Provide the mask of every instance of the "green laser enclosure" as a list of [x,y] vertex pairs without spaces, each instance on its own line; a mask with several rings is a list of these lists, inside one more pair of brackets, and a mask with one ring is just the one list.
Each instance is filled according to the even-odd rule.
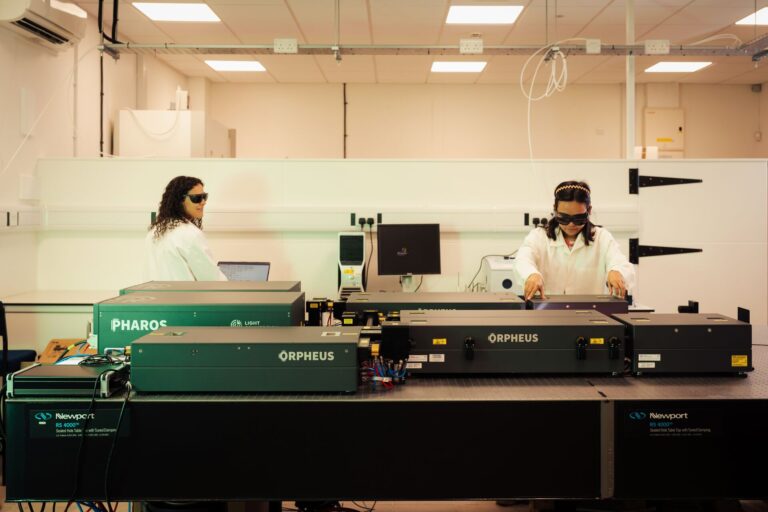
[[264,327],[256,329],[236,329],[224,327],[167,327],[159,329],[133,342],[132,349],[131,382],[138,392],[355,392],[357,387],[358,362],[357,349],[362,327],[312,327]]
[[252,292],[301,291],[301,281],[295,281],[150,281],[144,283],[125,288],[120,290],[120,295],[137,292]]
[[156,293],[136,292],[109,299],[94,305],[94,330],[98,337],[99,348],[102,352],[109,348],[124,348],[134,340],[150,332],[166,326],[217,326],[240,327],[271,326],[296,326],[301,324],[304,318],[304,292],[227,292],[211,293],[165,292]]

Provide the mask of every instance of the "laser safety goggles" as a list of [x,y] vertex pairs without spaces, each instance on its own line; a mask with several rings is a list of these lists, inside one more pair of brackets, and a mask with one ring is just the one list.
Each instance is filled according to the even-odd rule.
[[208,193],[201,193],[199,194],[185,194],[185,197],[188,197],[192,203],[197,204],[201,203],[203,201],[207,201],[208,197]]
[[567,225],[572,222],[575,226],[581,226],[585,224],[588,220],[589,214],[587,213],[580,214],[574,215],[569,215],[564,213],[556,212],[555,219],[559,225]]

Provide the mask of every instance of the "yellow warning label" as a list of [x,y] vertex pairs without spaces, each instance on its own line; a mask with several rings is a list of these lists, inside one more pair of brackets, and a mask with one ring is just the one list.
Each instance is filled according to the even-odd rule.
[[346,274],[352,274],[354,272],[353,269],[350,269],[348,268],[343,271]]
[[747,367],[748,363],[748,356],[746,355],[732,355],[731,358],[731,366],[734,367]]
[[318,304],[314,303],[310,303],[310,306],[309,304],[310,309],[316,309],[320,306]]
[[343,324],[346,325],[353,325],[353,319],[349,318],[345,318],[344,320],[343,318]]
[[379,343],[372,343],[371,346],[371,355],[373,356],[377,356],[379,355],[379,351],[380,345]]
[[660,137],[656,139],[656,142],[663,143],[670,143],[675,141],[672,138]]
[[447,339],[443,338],[435,338],[437,339],[433,339],[433,345],[447,345]]
[[603,345],[605,341],[604,342],[604,338],[590,338],[590,344],[593,345]]

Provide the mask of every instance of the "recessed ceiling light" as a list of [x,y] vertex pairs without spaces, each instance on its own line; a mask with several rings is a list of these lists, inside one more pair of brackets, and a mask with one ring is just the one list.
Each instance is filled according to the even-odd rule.
[[645,72],[654,73],[688,73],[700,70],[712,64],[712,62],[683,62],[663,61],[655,64],[645,69]]
[[51,8],[65,12],[76,16],[87,20],[87,12],[74,4],[68,3],[63,2],[59,0],[51,0],[50,3]]
[[219,60],[205,60],[205,63],[215,70],[217,71],[232,72],[262,72],[266,71],[265,67],[259,62],[255,61]]
[[446,22],[448,24],[513,24],[523,10],[523,6],[511,5],[490,5],[486,6],[480,5],[455,5],[450,7]]
[[187,22],[218,22],[222,20],[215,14],[207,4],[203,3],[158,3],[134,2],[133,6],[139,10],[149,18],[154,21]]
[[432,63],[431,72],[456,73],[475,73],[480,72],[486,67],[486,62],[482,61],[456,61],[452,62],[446,61],[437,61]]
[[756,12],[749,15],[736,22],[735,24],[740,25],[768,25],[768,7],[764,7]]

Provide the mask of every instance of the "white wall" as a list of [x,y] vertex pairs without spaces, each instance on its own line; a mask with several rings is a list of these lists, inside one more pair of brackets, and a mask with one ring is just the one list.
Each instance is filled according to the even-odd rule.
[[[516,85],[443,85],[347,84],[347,157],[355,158],[528,158],[527,104]],[[343,109],[341,85],[289,85],[213,84],[210,90],[211,118],[238,130],[238,156],[249,158],[340,158],[343,151]],[[564,92],[533,104],[531,120],[534,158],[623,158],[624,119],[623,84],[570,85]],[[685,111],[687,129],[685,158],[755,158],[768,156],[768,140],[754,141],[754,133],[761,124],[768,126],[767,92],[753,93],[748,85],[672,84],[678,92],[673,102]],[[643,143],[643,109],[647,106],[659,106],[659,89],[669,89],[668,84],[638,84],[636,96],[636,138],[638,146]]]
[[[558,182],[575,177],[587,179],[593,187],[595,221],[611,230],[626,253],[630,236],[639,237],[642,245],[704,248],[701,254],[642,258],[639,268],[638,300],[666,313],[690,299],[699,300],[704,310],[734,315],[737,305],[752,309],[755,324],[768,320],[768,205],[764,195],[768,185],[768,164],[765,160],[719,161],[539,161],[473,160],[418,161],[406,160],[188,160],[45,160],[40,162],[41,192],[48,214],[48,229],[40,234],[39,283],[46,289],[115,289],[141,282],[143,241],[150,216],[168,179],[182,172],[201,177],[211,195],[204,223],[211,247],[218,260],[272,261],[272,280],[301,280],[308,296],[336,296],[336,232],[353,229],[349,224],[350,212],[372,217],[382,211],[385,222],[439,222],[443,228],[442,275],[425,277],[422,291],[463,291],[485,254],[507,254],[516,249],[530,228],[523,225],[523,211],[539,217],[551,211],[551,193]],[[642,175],[701,178],[702,184],[643,188],[638,196],[628,194],[628,167],[639,166]],[[397,289],[396,279],[376,277],[376,256],[371,266],[371,289]],[[92,197],[87,206],[76,201],[78,191]],[[751,224],[737,223],[735,219],[752,219]],[[117,189],[118,196],[102,192]]]
[[342,156],[343,141],[342,136],[343,130],[342,87],[338,85],[282,85],[220,84],[212,84],[210,96],[210,117],[227,127],[237,130],[237,156],[241,158],[337,158]]

